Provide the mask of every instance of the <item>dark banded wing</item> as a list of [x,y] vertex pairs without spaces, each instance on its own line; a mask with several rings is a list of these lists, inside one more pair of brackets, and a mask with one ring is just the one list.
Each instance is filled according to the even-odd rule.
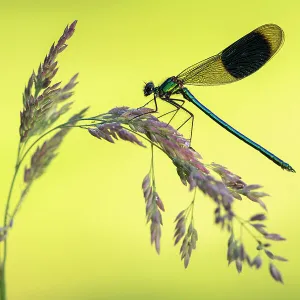
[[267,24],[259,27],[238,40],[216,55],[195,64],[186,69],[177,76],[185,85],[218,85],[225,84],[237,81],[246,77],[257,71],[259,69],[269,60],[275,55],[282,45],[284,41],[284,32],[278,25],[272,24]]

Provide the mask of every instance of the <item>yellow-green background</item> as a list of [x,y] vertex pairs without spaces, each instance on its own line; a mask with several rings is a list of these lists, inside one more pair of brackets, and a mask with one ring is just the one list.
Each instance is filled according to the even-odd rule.
[[[266,263],[259,272],[247,269],[239,276],[233,266],[228,268],[226,260],[226,234],[213,225],[212,211],[214,207],[210,199],[198,194],[195,218],[199,234],[199,242],[188,269],[184,269],[179,259],[178,250],[172,244],[173,220],[177,213],[188,205],[191,195],[181,183],[171,162],[160,153],[156,153],[156,173],[158,190],[165,205],[161,255],[157,256],[149,241],[149,230],[145,223],[144,201],[141,190],[141,181],[148,170],[150,151],[121,141],[114,145],[96,139],[80,130],[74,130],[61,147],[61,153],[43,177],[34,185],[10,233],[7,272],[8,300],[61,299],[257,299],[300,299],[299,213],[300,207],[299,175],[286,172],[225,131],[192,106],[188,105],[195,115],[194,146],[203,156],[206,162],[214,161],[223,164],[235,173],[240,174],[247,183],[260,183],[271,196],[265,200],[269,209],[269,229],[285,236],[288,240],[274,245],[274,252],[290,258],[290,263],[276,263],[284,276],[285,286],[277,284],[270,278]],[[0,0],[0,45],[1,127],[0,186],[1,209],[3,209],[13,170],[18,139],[19,114],[23,89],[32,70],[37,68],[52,43],[58,39],[66,25],[75,19],[79,20],[75,34],[69,42],[69,46],[59,59],[60,69],[58,79],[67,80],[76,72],[80,72],[80,83],[76,88],[74,110],[90,104],[90,115],[105,112],[112,107],[126,105],[137,108],[146,101],[142,93],[143,81],[153,80],[157,84],[194,63],[214,54],[253,29],[265,23],[278,23],[286,33],[285,45],[274,59],[253,76],[235,84],[217,87],[195,87],[190,90],[209,108],[241,131],[266,147],[300,171],[299,143],[300,31],[299,14],[300,6],[298,1],[188,1],[6,1]],[[245,200],[240,206],[243,215],[261,211],[259,207]],[[19,180],[15,187],[14,198],[18,196],[22,185]]]

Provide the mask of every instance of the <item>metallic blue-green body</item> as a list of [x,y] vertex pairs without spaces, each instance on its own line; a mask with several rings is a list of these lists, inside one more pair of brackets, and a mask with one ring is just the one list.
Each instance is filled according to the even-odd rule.
[[176,94],[180,94],[187,100],[191,102],[213,120],[229,132],[253,148],[260,152],[269,159],[282,168],[292,172],[296,172],[290,165],[279,158],[273,154],[238,131],[221,119],[206,107],[198,101],[190,91],[185,87],[181,86],[176,79],[176,77],[170,77],[158,87],[156,87],[155,92],[160,98],[166,101],[172,101],[171,95]]

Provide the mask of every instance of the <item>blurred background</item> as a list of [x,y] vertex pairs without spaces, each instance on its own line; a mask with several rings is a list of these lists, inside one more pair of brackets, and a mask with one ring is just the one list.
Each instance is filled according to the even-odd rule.
[[[185,270],[179,256],[179,247],[173,247],[173,221],[178,212],[187,207],[193,195],[182,185],[171,162],[159,152],[155,152],[155,168],[158,191],[165,205],[161,255],[157,255],[150,243],[149,229],[146,225],[144,203],[141,184],[150,166],[150,148],[145,149],[122,141],[112,144],[98,140],[81,130],[73,130],[64,141],[59,154],[44,176],[35,183],[18,216],[9,237],[7,275],[8,300],[63,299],[225,299],[300,299],[299,274],[300,266],[299,175],[284,171],[260,154],[228,133],[191,105],[187,106],[195,115],[193,147],[201,153],[205,162],[216,162],[226,166],[249,184],[258,182],[271,197],[265,198],[268,209],[268,226],[271,232],[278,232],[288,239],[273,245],[272,252],[289,258],[289,263],[276,263],[282,273],[285,285],[278,284],[268,275],[267,259],[260,272],[246,268],[238,275],[233,265],[228,268],[226,258],[227,234],[214,225],[213,213],[214,205],[208,197],[198,193],[195,214],[195,220],[199,235],[198,248],[193,254],[189,267]],[[142,92],[144,81],[152,80],[158,85],[169,76],[176,75],[188,66],[217,53],[242,36],[264,23],[276,23],[284,29],[286,38],[283,48],[263,69],[248,78],[233,84],[215,87],[190,87],[193,94],[205,105],[230,124],[293,166],[300,173],[299,108],[299,62],[300,43],[299,4],[297,0],[275,1],[264,0],[240,1],[99,1],[8,1],[1,3],[0,20],[1,53],[0,67],[2,115],[0,122],[2,141],[0,160],[1,170],[0,191],[2,215],[13,170],[18,143],[19,113],[22,107],[22,93],[30,75],[44,58],[53,42],[58,40],[66,25],[78,19],[76,32],[59,58],[60,69],[57,78],[65,83],[74,74],[79,72],[79,84],[76,88],[74,112],[86,106],[91,106],[89,116],[103,113],[116,106],[139,107],[146,102]],[[258,205],[245,200],[237,206],[243,217],[262,210]],[[22,186],[20,177],[15,187],[14,198],[18,197]],[[252,246],[246,249],[254,256],[257,251]]]

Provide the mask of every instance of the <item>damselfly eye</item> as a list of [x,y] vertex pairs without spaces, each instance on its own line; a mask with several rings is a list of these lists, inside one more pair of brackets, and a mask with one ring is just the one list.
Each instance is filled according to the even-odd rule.
[[146,84],[144,88],[144,96],[148,96],[154,92],[154,84],[153,82],[150,82],[146,83]]

